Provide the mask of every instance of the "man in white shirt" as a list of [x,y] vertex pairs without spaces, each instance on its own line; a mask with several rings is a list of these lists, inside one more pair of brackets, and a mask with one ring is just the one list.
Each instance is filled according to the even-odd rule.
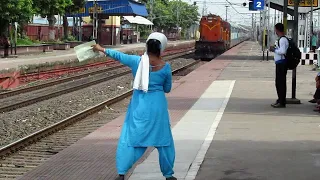
[[289,42],[287,38],[285,36],[284,29],[284,25],[281,23],[277,23],[275,26],[275,30],[278,37],[280,38],[275,46],[270,47],[270,51],[274,52],[274,58],[276,66],[276,78],[275,80],[276,84],[276,88],[278,97],[277,101],[273,104],[271,106],[275,108],[285,108],[286,106],[286,85],[287,65],[285,55],[289,46]]

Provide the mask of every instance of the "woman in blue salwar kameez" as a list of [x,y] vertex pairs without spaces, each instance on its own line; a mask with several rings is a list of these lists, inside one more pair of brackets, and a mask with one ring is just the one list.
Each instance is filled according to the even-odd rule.
[[[148,63],[150,72],[148,71],[149,78],[148,80],[147,91],[134,88],[131,101],[128,107],[118,144],[116,155],[116,164],[119,175],[116,180],[124,180],[124,176],[132,166],[136,162],[140,159],[148,147],[156,147],[159,153],[159,158],[160,168],[163,175],[167,180],[175,180],[176,178],[172,176],[174,173],[173,169],[175,157],[175,149],[170,124],[167,100],[165,94],[170,92],[172,84],[172,75],[170,65],[161,59],[161,52],[163,52],[167,43],[167,38],[161,33],[152,33],[147,40],[146,44],[147,48],[146,54],[148,59]],[[137,73],[143,57],[135,55],[128,55],[118,51],[110,49],[103,49],[101,46],[97,45],[92,48],[96,51],[102,51],[108,56],[131,68],[133,77],[137,78]]]

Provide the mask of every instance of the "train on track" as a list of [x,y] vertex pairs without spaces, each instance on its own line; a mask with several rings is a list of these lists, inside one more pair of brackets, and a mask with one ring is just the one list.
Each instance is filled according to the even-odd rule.
[[198,41],[196,41],[195,48],[195,58],[203,60],[210,60],[234,46],[248,39],[249,39],[249,30],[239,25],[227,22],[223,20],[220,16],[210,14],[206,16],[202,16],[199,27],[200,37]]

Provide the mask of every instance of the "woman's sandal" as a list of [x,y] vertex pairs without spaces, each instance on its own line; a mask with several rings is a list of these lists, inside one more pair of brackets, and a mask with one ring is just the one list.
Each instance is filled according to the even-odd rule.
[[177,178],[176,178],[172,176],[173,177],[167,178],[165,179],[167,180],[177,180]]
[[124,175],[120,175],[114,180],[124,180]]
[[318,112],[320,112],[320,105],[316,105],[315,109],[313,109],[313,111]]

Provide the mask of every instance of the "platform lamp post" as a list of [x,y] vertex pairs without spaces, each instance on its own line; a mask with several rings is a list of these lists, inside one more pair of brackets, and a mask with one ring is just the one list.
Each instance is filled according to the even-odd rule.
[[271,44],[270,43],[270,12],[271,6],[270,8],[271,4],[271,0],[268,0],[268,8],[267,23],[267,62],[269,59],[269,48]]
[[284,0],[283,11],[283,19],[284,31],[286,35],[287,33],[287,12],[288,0]]
[[225,8],[226,6],[226,21],[228,21],[228,7],[230,6],[226,5]]
[[[293,35],[293,40],[295,44],[298,44],[298,22],[299,14],[298,9],[300,0],[294,0],[294,25],[293,30],[294,28]],[[300,100],[296,98],[296,67],[292,72],[292,96],[291,98],[287,98],[287,104],[301,104]],[[284,0],[283,13],[283,22],[285,29],[285,34],[287,31],[287,10],[288,0]]]
[[16,22],[14,22],[15,30],[15,45],[14,52],[15,50],[15,55],[17,55],[17,37],[18,23]]
[[93,4],[94,8],[93,15],[93,22],[92,20],[93,28],[93,40],[97,40],[98,39],[97,36],[97,32],[98,22],[97,18],[98,20],[97,15],[97,0],[94,0]]
[[312,43],[313,29],[313,0],[310,0],[311,7],[310,14],[310,40],[311,38],[310,43],[310,50],[312,47]]
[[[295,44],[298,44],[298,24],[299,14],[298,9],[300,0],[294,0],[294,40]],[[289,100],[290,104],[301,104],[300,100],[296,98],[296,68],[295,68],[292,73],[292,97],[290,101]]]
[[[153,12],[154,4],[154,0],[150,0],[150,19],[153,24],[154,16]],[[153,32],[153,25],[151,25],[151,29]]]

